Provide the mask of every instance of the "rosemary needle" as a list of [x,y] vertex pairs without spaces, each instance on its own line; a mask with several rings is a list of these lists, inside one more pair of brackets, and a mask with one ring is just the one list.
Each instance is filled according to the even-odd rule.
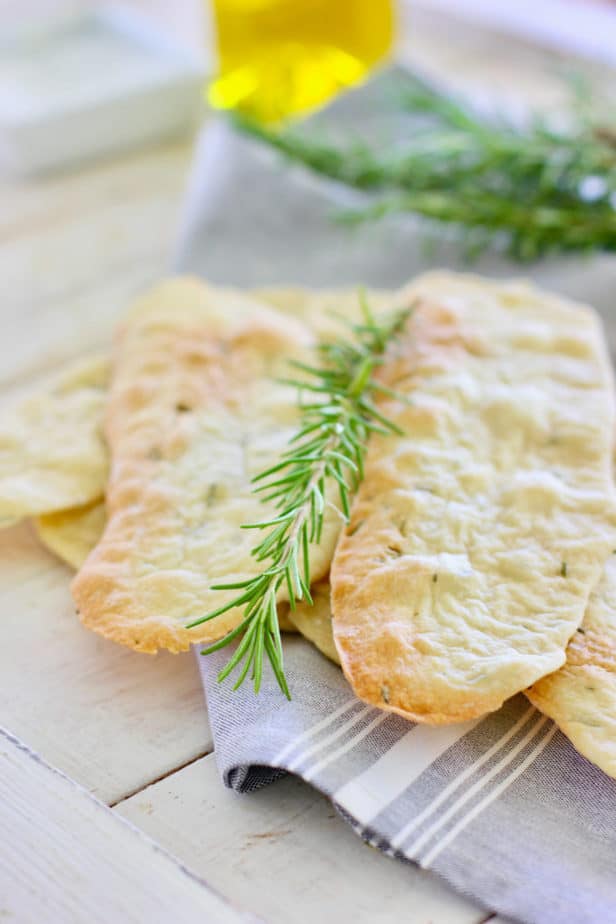
[[339,513],[348,522],[351,495],[363,476],[363,464],[368,438],[372,432],[388,433],[399,432],[380,412],[373,402],[379,393],[391,393],[373,376],[388,345],[407,320],[410,311],[400,311],[381,323],[374,319],[364,295],[360,294],[363,322],[350,325],[352,336],[317,346],[318,365],[293,364],[306,378],[285,380],[299,389],[301,415],[299,428],[279,462],[254,478],[254,491],[259,492],[263,501],[273,504],[276,514],[272,519],[243,527],[267,532],[251,551],[254,558],[263,565],[263,570],[245,581],[215,585],[212,590],[238,590],[237,595],[226,604],[191,623],[188,629],[213,619],[234,608],[242,608],[242,619],[238,626],[201,653],[209,654],[222,648],[241,636],[239,644],[218,678],[221,682],[239,667],[234,689],[239,687],[250,672],[257,693],[262,683],[264,657],[268,659],[281,690],[290,699],[284,668],[276,600],[284,586],[292,609],[300,599],[311,603],[309,547],[320,542],[323,525],[327,483],[335,483],[339,500]]

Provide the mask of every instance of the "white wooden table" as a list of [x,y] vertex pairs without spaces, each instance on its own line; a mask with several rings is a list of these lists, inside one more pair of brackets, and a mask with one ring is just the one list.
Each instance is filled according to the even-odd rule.
[[[419,924],[476,924],[497,918],[457,895],[430,874],[388,859],[363,844],[316,792],[290,777],[256,794],[244,797],[225,790],[217,776],[211,733],[195,664],[191,655],[146,657],[118,647],[83,629],[75,615],[68,588],[69,571],[41,548],[27,524],[0,534],[0,724],[7,732],[0,734],[0,918],[25,924],[265,920],[282,924],[373,922]],[[0,182],[1,393],[4,397],[84,349],[108,343],[114,322],[133,294],[165,273],[191,154],[187,139],[128,154],[32,182]],[[558,82],[546,70],[549,58],[538,50],[456,25],[414,4],[403,52],[422,66],[448,75],[455,82],[549,103],[558,95]]]

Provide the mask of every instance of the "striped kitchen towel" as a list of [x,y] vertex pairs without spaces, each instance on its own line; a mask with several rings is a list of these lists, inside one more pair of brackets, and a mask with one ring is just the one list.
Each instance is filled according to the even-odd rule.
[[507,917],[532,924],[611,924],[616,921],[616,783],[581,757],[553,724],[519,694],[494,714],[459,725],[433,727],[415,724],[366,705],[354,697],[340,670],[300,637],[286,636],[285,667],[293,697],[289,703],[270,679],[256,698],[249,684],[234,693],[230,684],[217,684],[216,675],[228,658],[228,650],[198,660],[207,697],[218,765],[225,783],[239,792],[251,792],[291,771],[329,796],[340,813],[366,841],[387,853],[414,862],[443,876],[456,890]]

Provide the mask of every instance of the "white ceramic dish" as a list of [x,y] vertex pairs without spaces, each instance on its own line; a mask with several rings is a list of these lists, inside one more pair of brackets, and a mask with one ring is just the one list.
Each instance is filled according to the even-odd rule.
[[204,76],[203,63],[172,42],[146,18],[115,6],[27,27],[0,39],[0,160],[13,171],[24,173],[50,169],[80,160],[179,133],[194,123],[199,110]]

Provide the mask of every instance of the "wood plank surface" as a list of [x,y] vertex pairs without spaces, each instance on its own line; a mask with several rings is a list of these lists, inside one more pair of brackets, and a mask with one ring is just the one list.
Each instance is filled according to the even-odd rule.
[[479,924],[490,916],[454,893],[440,879],[410,864],[394,861],[363,843],[322,795],[295,777],[287,777],[258,792],[243,796],[222,787],[213,755],[207,756],[116,806],[116,811],[139,827],[206,878],[211,885],[225,895],[233,895],[242,906],[250,908],[272,924],[304,924],[309,921],[356,924]]
[[141,832],[123,820],[66,777],[51,768],[0,728],[0,919],[22,924],[102,924],[140,924],[172,921],[176,924],[200,924],[205,921],[235,924],[256,920],[254,916],[241,914]]
[[108,802],[113,802],[212,749],[212,741],[198,672],[192,654],[145,656],[109,642],[80,626],[69,591],[70,572],[41,547],[28,524],[0,532],[0,585],[2,592],[0,663],[0,722],[50,762]]
[[186,142],[116,157],[102,164],[87,164],[66,175],[37,177],[28,182],[0,184],[0,276],[4,297],[1,310],[3,338],[0,389],[5,390],[84,351],[109,343],[114,325],[134,295],[168,272],[169,258],[176,229],[190,156],[190,145]]

